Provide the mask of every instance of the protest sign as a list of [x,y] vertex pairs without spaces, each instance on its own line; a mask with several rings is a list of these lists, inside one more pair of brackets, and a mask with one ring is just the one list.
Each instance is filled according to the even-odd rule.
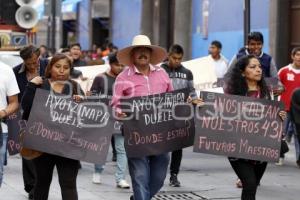
[[72,99],[65,96],[55,95],[45,90],[37,89],[27,125],[26,132],[24,136],[24,146],[28,148],[73,159],[78,160],[101,164],[104,164],[107,155],[112,133],[113,131],[114,121],[111,116],[111,109],[104,104],[100,102],[85,101],[80,103],[76,103]]
[[22,120],[20,111],[17,111],[17,112],[11,115],[7,118],[8,132],[8,136],[7,147],[9,154],[10,155],[14,155],[19,153],[20,149],[20,141],[19,134],[20,136],[20,131],[25,129],[26,127],[26,120]]
[[151,155],[156,155],[184,148],[193,145],[194,133],[193,105],[186,103],[189,92],[187,89],[183,89],[167,93],[140,97],[136,97],[122,101],[122,110],[129,116],[130,120],[124,120],[125,149],[128,157],[139,157]]
[[74,80],[79,83],[81,87],[85,93],[90,90],[90,88],[92,85],[94,78],[98,75],[107,71],[110,67],[108,64],[105,64],[103,65],[89,66],[75,67],[75,69],[81,71],[83,75],[84,79],[79,78],[75,79]]
[[277,161],[279,157],[280,151],[281,138],[283,130],[283,123],[278,114],[283,108],[282,102],[280,102],[241,96],[227,95],[207,92],[201,92],[201,97],[205,102],[205,106],[197,110],[195,117],[196,130],[194,147],[194,151],[197,152],[241,158],[264,161]]
[[199,58],[183,62],[182,63],[183,66],[190,70],[193,74],[194,81],[193,79],[195,89],[197,90],[201,90],[201,91],[205,89],[212,88],[214,83],[217,82],[217,77],[215,71],[215,66],[212,60],[209,56]]

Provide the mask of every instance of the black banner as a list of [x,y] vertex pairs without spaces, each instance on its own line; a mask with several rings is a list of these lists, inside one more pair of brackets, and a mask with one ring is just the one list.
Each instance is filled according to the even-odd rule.
[[283,108],[283,104],[280,102],[263,99],[259,99],[247,97],[221,94],[206,92],[201,92],[201,97],[205,102],[205,106],[197,110],[195,117],[196,130],[194,147],[194,151],[197,152],[241,158],[264,161],[277,161],[279,158],[281,141],[281,137],[283,130],[283,123],[278,114]]
[[187,89],[183,89],[172,92],[140,97],[136,97],[122,101],[122,106],[123,112],[127,113],[129,119],[124,119],[125,148],[128,157],[141,157],[151,155],[156,155],[184,148],[193,145],[194,135],[195,130],[193,115],[193,105],[186,103],[189,92]]
[[114,121],[111,116],[111,109],[101,102],[86,101],[79,103],[74,102],[71,98],[54,95],[45,90],[38,89],[36,92],[33,104],[27,126],[24,142],[25,147],[48,153],[79,160],[95,163],[104,164],[106,159],[114,126]]

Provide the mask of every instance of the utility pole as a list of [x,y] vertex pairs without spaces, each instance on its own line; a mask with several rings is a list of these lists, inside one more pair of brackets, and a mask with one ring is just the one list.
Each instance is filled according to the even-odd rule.
[[55,45],[56,37],[55,38],[56,34],[56,1],[58,0],[52,0],[51,3],[51,19],[52,17],[51,26],[52,26],[51,29],[51,50],[54,55],[55,52],[55,47],[56,43]]
[[49,49],[51,41],[50,34],[51,36],[51,16],[48,16],[47,23],[47,46]]
[[250,7],[251,3],[250,5],[250,0],[244,0],[244,44],[247,45],[247,36],[250,32],[250,28],[251,22],[250,17],[251,19]]

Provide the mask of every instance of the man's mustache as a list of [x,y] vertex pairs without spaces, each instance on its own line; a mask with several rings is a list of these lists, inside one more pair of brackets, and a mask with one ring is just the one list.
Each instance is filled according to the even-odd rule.
[[139,56],[138,59],[144,59],[142,58],[146,59],[149,57],[143,54]]

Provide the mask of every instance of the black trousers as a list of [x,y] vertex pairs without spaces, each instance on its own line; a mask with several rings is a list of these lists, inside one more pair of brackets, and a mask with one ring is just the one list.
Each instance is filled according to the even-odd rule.
[[240,159],[234,161],[230,160],[229,160],[231,165],[238,177],[241,181],[243,186],[241,198],[241,200],[255,200],[255,199],[257,188],[264,173],[267,166],[267,162],[263,162],[261,163],[259,162],[255,163],[251,161]]
[[44,153],[44,154],[37,158],[33,160],[35,166],[36,172],[36,182],[34,192],[34,200],[47,200],[48,198],[49,190],[52,179],[54,166],[56,166],[58,174],[59,183],[61,188],[62,198],[64,200],[78,200],[76,181],[79,167],[79,161],[58,156]]
[[171,174],[176,174],[176,176],[179,172],[182,158],[182,149],[174,151],[173,151],[171,155],[170,173]]
[[24,190],[28,193],[34,188],[36,176],[35,168],[32,160],[27,160],[23,158],[22,159],[22,169],[24,185]]
[[115,140],[113,136],[111,139],[112,151],[113,155],[116,155]]
[[[298,143],[300,144],[300,132],[298,133],[297,134]],[[299,157],[296,159],[300,161],[300,154]]]

